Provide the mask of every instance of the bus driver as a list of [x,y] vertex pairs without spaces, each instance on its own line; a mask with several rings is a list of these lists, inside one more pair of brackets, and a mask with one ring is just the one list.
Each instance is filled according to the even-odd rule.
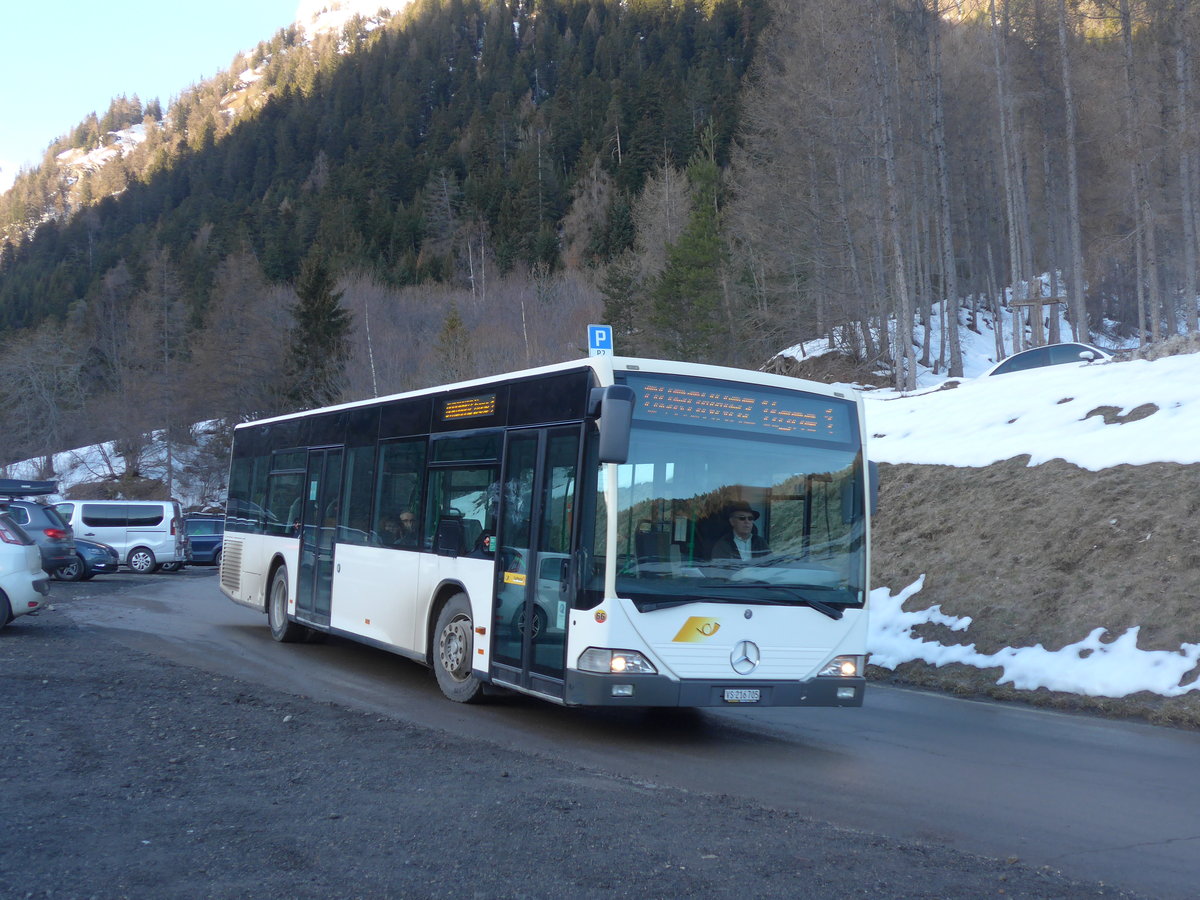
[[757,533],[755,523],[760,514],[745,501],[737,500],[727,505],[725,511],[730,527],[730,532],[714,543],[711,559],[715,562],[722,560],[747,561],[769,554],[769,548],[766,541]]

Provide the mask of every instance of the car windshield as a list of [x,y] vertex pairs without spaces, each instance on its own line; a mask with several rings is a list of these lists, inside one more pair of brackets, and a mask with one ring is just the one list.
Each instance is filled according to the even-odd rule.
[[[865,531],[862,462],[853,428],[812,438],[673,422],[659,422],[635,417],[628,462],[618,467],[615,504],[617,519],[617,592],[645,609],[697,601],[809,605],[836,617],[846,605],[861,605],[865,598]],[[600,516],[607,501],[604,467],[599,471]],[[596,556],[605,555],[603,525],[598,521]],[[838,413],[849,419],[855,407],[843,400],[848,409]]]

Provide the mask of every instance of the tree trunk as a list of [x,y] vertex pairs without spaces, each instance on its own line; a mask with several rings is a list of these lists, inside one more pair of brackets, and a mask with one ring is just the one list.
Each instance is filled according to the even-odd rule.
[[1180,189],[1183,259],[1182,299],[1185,309],[1186,328],[1191,334],[1200,329],[1198,320],[1196,259],[1197,253],[1192,172],[1191,91],[1190,40],[1185,23],[1189,9],[1189,0],[1178,0],[1174,17],[1176,49],[1175,56],[1177,97],[1178,161]]
[[1140,127],[1138,123],[1139,95],[1132,36],[1132,19],[1129,0],[1120,0],[1119,9],[1123,45],[1126,86],[1127,123],[1133,169],[1133,204],[1136,211],[1136,238],[1139,251],[1138,278],[1139,290],[1145,290],[1147,294],[1151,341],[1157,343],[1161,337],[1162,308],[1159,281],[1155,214],[1150,196]]
[[[1015,143],[1012,139],[1013,127],[1013,113],[1007,81],[1007,73],[1002,41],[1007,33],[1007,13],[1003,24],[997,19],[995,0],[989,0],[989,6],[1000,125],[1000,138],[1008,229],[1010,285],[1013,299],[1024,299],[1024,261],[1022,251],[1021,221],[1018,183],[1021,177]],[[1020,307],[1011,307],[1013,322],[1013,353],[1023,349],[1024,338]]]
[[[894,130],[892,116],[893,83],[890,70],[885,74],[879,43],[883,36],[883,28],[877,28],[872,45],[873,65],[878,93],[876,110],[881,143],[880,150],[885,173],[886,191],[885,199],[887,239],[891,250],[894,295],[896,299],[896,322],[895,384],[898,390],[910,391],[915,389],[916,361],[912,337],[913,314],[912,299],[909,287],[906,258],[901,237],[899,188],[896,167]],[[882,20],[880,5],[881,0],[876,0],[876,12]]]
[[946,151],[944,101],[942,83],[940,0],[933,0],[932,20],[929,24],[931,52],[933,135],[939,209],[939,234],[943,274],[942,285],[945,304],[943,319],[949,339],[950,360],[948,373],[950,377],[963,377],[963,364],[958,323],[959,291],[951,212],[949,178]]
[[1091,335],[1087,317],[1083,283],[1083,262],[1078,175],[1076,111],[1072,83],[1070,55],[1070,35],[1067,27],[1066,0],[1058,0],[1058,26],[1063,88],[1067,166],[1069,283],[1067,302],[1075,341],[1087,341]]

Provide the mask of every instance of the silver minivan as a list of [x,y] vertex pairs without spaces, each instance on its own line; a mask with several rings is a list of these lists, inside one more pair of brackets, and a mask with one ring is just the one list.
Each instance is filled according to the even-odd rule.
[[59,513],[71,526],[78,537],[109,544],[116,549],[123,562],[136,573],[152,573],[167,564],[169,568],[178,568],[179,564],[186,563],[186,542],[180,505],[175,501],[66,501],[54,505]]

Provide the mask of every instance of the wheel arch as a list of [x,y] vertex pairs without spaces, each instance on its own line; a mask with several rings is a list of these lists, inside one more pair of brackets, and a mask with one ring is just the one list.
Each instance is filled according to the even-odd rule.
[[439,615],[449,599],[459,593],[465,594],[470,602],[470,595],[462,581],[448,579],[439,584],[434,593],[427,615],[424,646],[425,660],[426,665],[432,665],[433,657],[434,632]]
[[[286,566],[286,561],[281,553],[275,553],[272,558],[267,568],[267,573],[262,585],[262,601],[263,599],[262,612],[267,613],[270,597],[271,585],[273,584],[276,573],[282,567]],[[292,595],[290,582],[288,586],[289,594],[289,599]]]

